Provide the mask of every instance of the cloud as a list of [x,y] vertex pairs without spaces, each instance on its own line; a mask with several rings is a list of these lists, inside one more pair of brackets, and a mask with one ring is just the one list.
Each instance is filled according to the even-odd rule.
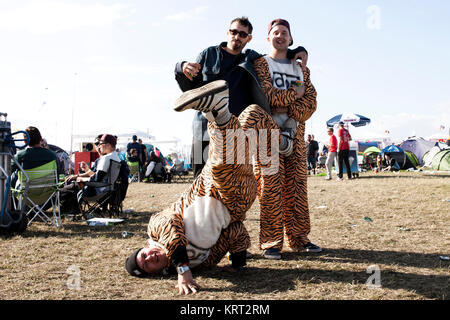
[[95,4],[76,4],[53,0],[34,0],[21,7],[0,11],[0,29],[15,30],[20,30],[36,34],[50,34],[68,30],[73,30],[81,28],[92,27],[100,28],[108,26],[119,20],[129,17],[135,13],[136,9],[128,5],[116,4],[109,5]]
[[204,19],[203,14],[207,11],[208,7],[206,6],[196,7],[195,9],[181,12],[170,15],[165,16],[163,20],[170,21],[187,21],[198,20],[202,20]]

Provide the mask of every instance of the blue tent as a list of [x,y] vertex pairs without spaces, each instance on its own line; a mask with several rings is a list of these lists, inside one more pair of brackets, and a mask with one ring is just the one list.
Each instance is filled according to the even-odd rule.
[[402,148],[398,146],[394,145],[389,145],[382,150],[380,154],[383,158],[385,153],[389,153],[391,157],[395,159],[399,165],[401,169],[415,168],[411,161],[407,156]]

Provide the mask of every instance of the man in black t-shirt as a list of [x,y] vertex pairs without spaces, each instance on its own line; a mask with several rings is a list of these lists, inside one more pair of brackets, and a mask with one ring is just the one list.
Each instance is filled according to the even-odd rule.
[[312,135],[309,134],[307,137],[306,147],[307,153],[307,163],[308,173],[309,175],[312,169],[314,176],[316,172],[316,167],[317,153],[319,149],[319,145],[318,145],[317,141],[313,140]]

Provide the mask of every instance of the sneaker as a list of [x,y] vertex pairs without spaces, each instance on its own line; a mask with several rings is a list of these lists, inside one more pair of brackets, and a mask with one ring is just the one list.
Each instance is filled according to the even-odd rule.
[[343,181],[343,178],[338,177],[337,180],[338,181]]
[[281,259],[281,254],[279,249],[275,248],[270,248],[265,250],[264,251],[263,256],[265,257],[263,258],[277,260]]
[[178,112],[184,111],[188,109],[194,109],[206,113],[215,111],[219,113],[220,110],[228,106],[229,95],[227,82],[224,80],[218,80],[209,83],[201,87],[184,92],[175,102],[174,110]]
[[304,250],[307,252],[317,253],[322,251],[322,250],[319,246],[312,244],[314,243],[309,242],[303,246]]
[[332,180],[332,178],[330,177],[326,177],[325,180]]
[[246,251],[246,259],[250,259],[253,258],[254,255],[250,252],[247,250]]

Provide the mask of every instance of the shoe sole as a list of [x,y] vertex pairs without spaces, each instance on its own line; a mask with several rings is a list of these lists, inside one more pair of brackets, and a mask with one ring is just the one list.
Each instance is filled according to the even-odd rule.
[[[218,80],[207,84],[199,88],[191,90],[185,93],[176,100],[174,110],[180,112],[189,109],[193,109],[190,107],[187,106],[195,101],[222,91],[228,88],[227,82],[224,80]],[[210,106],[204,102],[205,107],[203,108],[194,109],[199,111],[206,112],[211,111],[207,108]]]
[[281,258],[281,256],[272,256],[264,255],[264,258],[272,260],[280,260]]

